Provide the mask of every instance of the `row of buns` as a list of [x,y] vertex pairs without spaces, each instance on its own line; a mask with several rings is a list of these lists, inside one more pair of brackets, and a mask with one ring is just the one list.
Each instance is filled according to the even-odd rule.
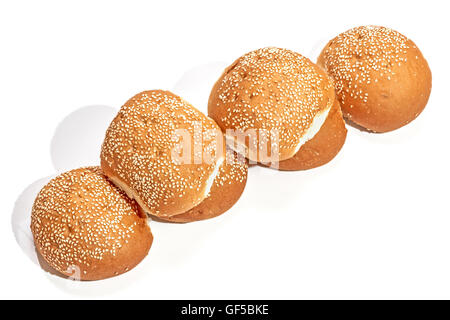
[[369,131],[387,132],[405,125],[415,119],[425,107],[431,91],[431,73],[426,61],[412,41],[392,29],[374,26],[365,26],[352,29],[337,36],[326,45],[315,64],[300,54],[290,50],[271,47],[252,51],[235,60],[223,73],[212,88],[208,103],[208,115],[203,114],[182,98],[171,92],[159,90],[144,91],[129,99],[121,108],[107,130],[100,154],[100,166],[76,169],[57,176],[40,191],[33,206],[31,228],[38,253],[58,273],[81,280],[97,280],[111,277],[133,269],[148,253],[154,240],[146,217],[169,222],[184,223],[213,218],[229,210],[239,199],[245,188],[249,165],[257,164],[284,170],[306,170],[326,164],[337,155],[345,143],[347,132],[344,119]]

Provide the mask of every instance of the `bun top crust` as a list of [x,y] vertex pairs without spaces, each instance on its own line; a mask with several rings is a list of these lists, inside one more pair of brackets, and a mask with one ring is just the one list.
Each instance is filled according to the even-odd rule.
[[415,119],[425,106],[428,100],[431,90],[431,72],[426,61],[417,47],[411,40],[398,32],[389,28],[378,26],[361,26],[347,31],[332,39],[323,50],[318,59],[318,64],[323,67],[335,82],[336,93],[345,116],[354,122],[373,131],[384,132],[396,129]]
[[292,157],[298,150],[302,142],[302,138],[307,132],[316,117],[330,109],[334,100],[334,89],[332,83],[326,73],[308,59],[297,53],[286,49],[270,47],[256,50],[248,53],[239,58],[229,67],[225,71],[213,87],[209,100],[208,110],[209,116],[213,118],[223,130],[234,129],[245,131],[251,129],[277,130],[279,135],[279,159],[283,160]]
[[39,193],[33,205],[31,219],[31,227],[37,249],[45,260],[56,270],[68,276],[73,275],[83,280],[95,280],[111,277],[130,270],[145,257],[152,243],[152,236],[145,219],[138,217],[138,207],[135,201],[131,200],[108,180],[99,167],[87,167],[64,173],[51,180]]
[[[178,96],[168,91],[154,90],[140,93],[126,102],[107,130],[101,153],[102,166],[108,166],[103,170],[112,178],[117,178],[132,190],[134,195],[145,211],[156,216],[170,216],[182,213],[197,205],[207,196],[213,180],[223,158],[220,153],[218,140],[223,141],[223,136],[216,123]],[[190,155],[187,164],[173,157],[174,152]],[[179,150],[186,138],[191,145],[191,154],[187,148]],[[205,161],[205,153],[211,154],[211,161]],[[179,129],[184,131],[188,136],[178,136]],[[199,138],[203,133],[203,139]]]

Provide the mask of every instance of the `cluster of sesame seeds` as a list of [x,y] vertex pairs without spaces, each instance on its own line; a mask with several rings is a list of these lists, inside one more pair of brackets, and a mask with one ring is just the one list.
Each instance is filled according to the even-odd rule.
[[63,273],[75,266],[79,267],[85,275],[93,261],[103,260],[106,256],[114,257],[118,254],[118,250],[124,246],[136,232],[140,219],[137,214],[138,210],[137,204],[131,200],[105,177],[99,167],[86,167],[61,174],[49,182],[39,193],[32,208],[31,227],[36,244],[42,255],[52,267]]
[[[330,42],[322,54],[325,68],[328,73],[334,80],[337,95],[342,105],[347,105],[347,98],[365,103],[369,101],[369,94],[367,89],[372,83],[376,83],[380,81],[390,81],[395,74],[393,70],[394,66],[400,66],[407,62],[407,53],[409,48],[408,39],[398,32],[388,28],[379,26],[363,26],[352,29],[341,34]],[[348,106],[352,108],[353,104]]]
[[[256,50],[246,54],[238,59],[223,75],[216,86],[217,92],[214,93],[217,97],[212,108],[216,108],[221,116],[217,120],[223,129],[236,129],[244,131],[251,129],[278,130],[280,142],[279,149],[281,153],[285,149],[295,149],[303,136],[310,126],[316,115],[332,106],[333,100],[326,95],[333,86],[326,74],[318,70],[311,61],[299,54],[289,50],[270,47]],[[260,149],[260,144],[253,146]],[[253,143],[257,143],[256,139]]]
[[[216,143],[210,139],[210,132],[215,132],[222,135],[216,123],[178,96],[166,91],[154,90],[140,93],[128,101],[121,109],[107,131],[101,153],[101,157],[121,180],[125,182],[139,197],[147,207],[145,209],[158,216],[172,215],[185,206],[191,205],[192,199],[198,203],[204,199],[208,180],[215,169],[217,161],[210,163],[203,161],[186,165],[177,163],[172,156],[173,151],[177,151],[180,142],[173,139],[177,130],[184,129],[194,141],[192,151],[192,159],[201,158],[203,150],[207,149],[212,154],[216,154]],[[195,145],[198,141],[198,126],[205,136],[199,147]]]

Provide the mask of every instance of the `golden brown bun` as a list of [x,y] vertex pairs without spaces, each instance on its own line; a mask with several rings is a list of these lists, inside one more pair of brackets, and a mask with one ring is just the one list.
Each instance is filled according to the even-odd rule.
[[223,162],[215,179],[207,198],[194,208],[182,214],[167,218],[161,218],[165,221],[184,223],[208,219],[218,216],[227,211],[238,201],[246,185],[248,169],[248,161],[241,156],[238,156],[237,153],[231,150],[228,150],[227,161]]
[[[108,128],[102,148],[101,155],[101,166],[107,176],[127,193],[130,197],[134,198],[147,213],[160,217],[168,217],[182,213],[194,207],[206,198],[215,175],[224,156],[217,153],[218,147],[216,140],[207,135],[207,131],[213,132],[217,138],[223,142],[224,138],[216,123],[178,96],[168,91],[154,90],[140,93],[126,102]],[[175,140],[176,134],[181,128],[189,134],[188,139],[192,139],[191,144],[191,160],[187,163],[180,162],[172,156],[174,152],[184,139]],[[208,149],[213,156],[214,161],[204,161],[201,153]],[[197,127],[204,136],[200,144],[199,139],[193,138]],[[200,151],[200,161],[194,162],[198,152],[194,154],[196,142]]]
[[81,280],[99,280],[115,276],[128,271],[135,267],[147,254],[153,241],[153,237],[145,218],[139,217],[139,206],[108,180],[99,167],[88,167],[70,171],[62,174],[53,179],[39,192],[32,209],[31,228],[37,250],[53,269],[65,275]]
[[[214,119],[225,133],[227,129],[238,129],[244,131],[251,129],[277,130],[279,134],[279,160],[289,159],[295,155],[312,126],[314,120],[322,115],[324,120],[335,99],[333,85],[326,73],[308,59],[299,54],[289,50],[277,48],[263,48],[248,53],[239,58],[229,67],[225,71],[215,84],[211,92],[208,105],[208,115]],[[255,161],[271,161],[259,153],[253,156],[246,151],[246,156]],[[254,144],[247,140],[246,147],[252,149],[258,144],[260,140],[256,139]]]
[[338,101],[336,100],[328,115],[326,120],[316,135],[310,140],[305,143],[295,155],[295,156],[287,160],[281,161],[278,164],[278,169],[290,171],[310,169],[324,165],[333,159],[339,152],[344,144],[346,139],[347,131],[341,110]]
[[420,51],[413,42],[394,30],[377,26],[365,26],[355,28],[341,34],[329,42],[318,58],[318,64],[324,68],[335,81],[336,92],[345,117],[358,125],[375,132],[385,132],[394,130],[403,126],[415,119],[425,107],[431,92],[432,80],[431,72],[427,63]]

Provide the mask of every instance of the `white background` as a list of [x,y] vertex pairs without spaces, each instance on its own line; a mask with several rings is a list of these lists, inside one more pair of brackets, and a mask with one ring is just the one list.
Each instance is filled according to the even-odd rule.
[[[450,298],[449,133],[450,106],[448,101],[449,45],[447,34],[450,29],[446,1],[309,1],[241,1],[158,1],[2,1],[0,5],[0,125],[2,182],[0,186],[0,298],[345,298]],[[205,112],[209,88],[213,85],[217,70],[247,51],[266,46],[278,46],[295,50],[314,60],[324,41],[352,27],[367,24],[390,26],[413,39],[427,58],[433,73],[433,88],[430,101],[423,114],[409,126],[388,134],[367,134],[350,127],[346,144],[338,157],[324,167],[304,172],[279,172],[257,167],[251,169],[246,190],[234,208],[217,219],[187,225],[151,224],[155,240],[149,255],[136,269],[115,279],[88,283],[73,283],[45,273],[31,260],[17,242],[12,229],[13,212],[29,212],[30,198],[46,180],[36,181],[72,166],[98,164],[96,153],[104,130],[114,113],[129,97],[145,89],[175,89]]]

